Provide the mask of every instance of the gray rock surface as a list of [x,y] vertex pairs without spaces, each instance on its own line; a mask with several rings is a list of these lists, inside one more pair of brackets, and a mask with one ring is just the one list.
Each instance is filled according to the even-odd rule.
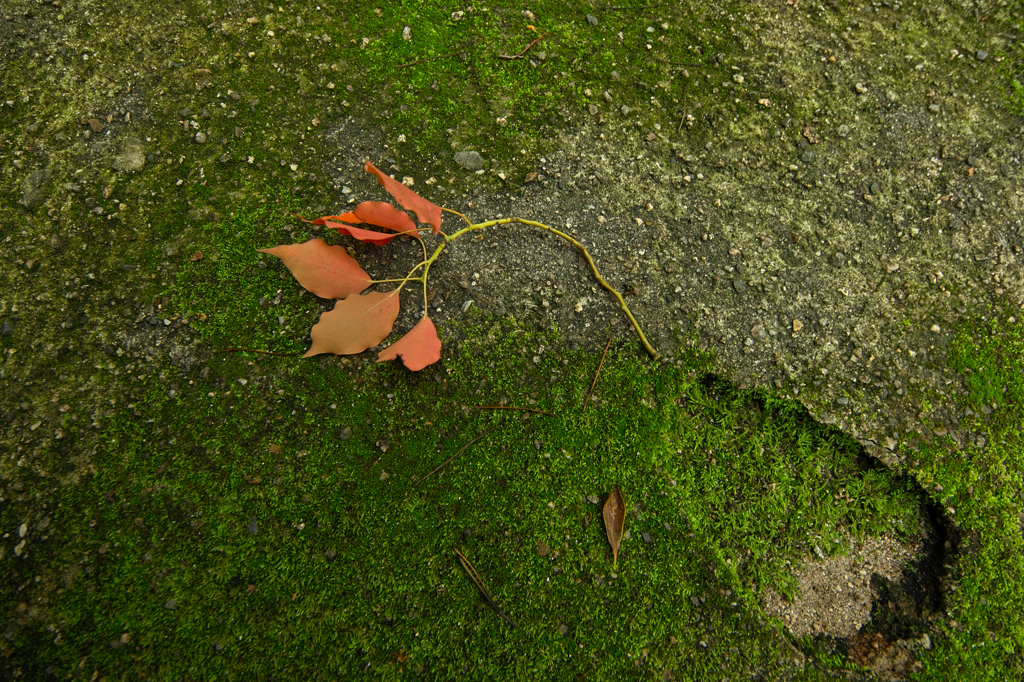
[[470,171],[476,171],[482,169],[485,163],[484,159],[478,151],[461,151],[454,154],[455,161],[464,169]]

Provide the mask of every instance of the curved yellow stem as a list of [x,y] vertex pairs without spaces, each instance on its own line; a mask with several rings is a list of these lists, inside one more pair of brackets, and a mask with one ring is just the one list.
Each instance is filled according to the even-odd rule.
[[[655,361],[661,358],[661,354],[649,343],[638,322],[630,310],[622,295],[604,279],[598,270],[596,264],[584,245],[573,237],[557,229],[536,221],[528,220],[515,217],[487,221],[482,223],[471,224],[447,237],[446,241],[438,245],[434,253],[425,260],[425,267],[423,275],[424,288],[426,292],[426,281],[430,266],[437,258],[449,242],[468,232],[486,228],[501,224],[518,223],[543,229],[557,235],[577,248],[585,257],[597,281],[614,296],[623,312],[626,314],[643,346]],[[447,211],[461,215],[448,209],[442,209]]]
[[[413,267],[403,279],[372,280],[373,284],[382,283],[398,282],[400,286],[391,293],[396,296],[409,281],[421,281],[423,285],[424,315],[427,315],[429,306],[427,282],[430,268],[449,242],[471,231],[483,229],[497,225],[516,223],[540,228],[560,237],[577,248],[583,255],[590,266],[594,276],[601,286],[613,295],[631,323],[642,344],[655,361],[662,356],[649,342],[621,294],[604,279],[598,270],[596,264],[584,245],[573,237],[559,230],[539,222],[516,217],[502,218],[474,224],[463,214],[452,209],[440,207],[443,211],[459,216],[467,226],[449,235],[438,230],[438,234],[443,238],[429,257],[423,240],[419,239],[423,253],[423,261]],[[417,233],[433,229],[428,227],[417,228]],[[418,277],[414,275],[420,268],[424,269]]]
[[642,344],[655,361],[661,358],[661,354],[651,346],[640,327],[638,322],[631,312],[622,295],[603,278],[598,270],[594,261],[584,245],[571,236],[556,229],[538,222],[514,217],[512,221],[541,228],[555,234],[575,246],[584,256],[590,266],[595,277],[600,284],[615,297],[621,308],[632,324]]
[[454,214],[462,218],[466,223],[466,224],[471,226],[473,223],[463,214],[457,211],[443,207],[440,207],[442,211]]

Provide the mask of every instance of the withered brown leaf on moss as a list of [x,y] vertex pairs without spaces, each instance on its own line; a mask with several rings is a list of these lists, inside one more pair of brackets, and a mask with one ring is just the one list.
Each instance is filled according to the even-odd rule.
[[613,569],[617,564],[617,556],[623,532],[626,508],[624,500],[617,485],[614,484],[603,508],[603,516],[608,540],[613,552]]

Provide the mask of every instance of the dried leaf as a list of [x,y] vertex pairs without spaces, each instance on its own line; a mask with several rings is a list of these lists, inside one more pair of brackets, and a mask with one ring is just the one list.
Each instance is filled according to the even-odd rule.
[[[340,223],[329,221],[322,223],[327,227],[335,229],[341,234],[351,236],[356,239],[363,242],[368,242],[379,246],[386,244],[401,234],[387,234],[363,229]],[[414,237],[419,238],[418,233],[408,233]]]
[[411,371],[418,371],[440,359],[441,342],[437,335],[436,328],[428,316],[424,315],[418,323],[399,340],[378,354],[378,362],[392,360],[400,356],[404,365]]
[[389,203],[383,202],[364,201],[357,206],[353,213],[356,217],[366,223],[403,233],[410,233],[410,236],[418,236],[415,224],[408,214],[399,210]]
[[365,171],[375,174],[381,184],[398,202],[403,208],[414,211],[420,223],[430,223],[433,227],[433,233],[437,234],[441,225],[441,208],[421,197],[409,188],[378,170],[371,162],[367,161],[365,165]]
[[334,309],[321,315],[320,320],[311,330],[312,346],[303,357],[309,357],[323,353],[346,354],[356,354],[380,343],[389,335],[399,312],[399,296],[396,290],[387,293],[373,292],[362,296],[354,294],[336,302]]
[[310,221],[303,218],[297,214],[291,214],[294,216],[305,222],[318,225],[326,224],[326,221],[340,221],[352,224],[361,224],[362,221],[356,216],[354,212],[347,212],[347,213],[336,215],[326,216]]
[[361,292],[371,284],[371,278],[341,246],[329,246],[321,239],[314,239],[302,244],[283,245],[258,251],[281,258],[300,284],[310,292],[322,298],[340,299],[352,294]]
[[[368,224],[384,228],[419,239],[419,234],[413,221],[408,214],[385,202],[377,202],[367,201],[358,205],[354,211],[342,214],[322,217],[311,221],[307,220],[296,214],[294,216],[305,222],[317,225],[324,225],[338,230],[344,234],[350,234],[358,239],[378,244],[387,243],[374,241],[373,239],[362,239],[354,233],[346,231],[347,226],[338,223],[347,223],[351,225]],[[369,234],[380,234],[371,232]]]
[[623,532],[626,508],[625,503],[617,485],[614,484],[603,508],[603,516],[608,540],[613,552],[613,568],[617,563],[617,555]]

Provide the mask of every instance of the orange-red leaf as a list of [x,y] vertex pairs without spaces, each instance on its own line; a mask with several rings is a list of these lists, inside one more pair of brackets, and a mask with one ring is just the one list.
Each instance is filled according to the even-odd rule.
[[311,221],[303,218],[297,214],[291,214],[294,216],[305,222],[317,225],[325,225],[327,221],[340,221],[355,224],[360,224],[362,221],[356,216],[354,212],[350,212],[342,214],[329,216],[324,216]]
[[380,343],[390,334],[399,311],[399,296],[397,290],[389,292],[374,292],[364,295],[352,294],[336,302],[333,310],[322,314],[318,323],[311,330],[312,346],[303,357],[309,357],[323,353],[346,354],[356,354]]
[[365,165],[365,171],[375,174],[381,184],[398,202],[403,208],[414,211],[420,223],[430,223],[433,227],[433,233],[437,234],[441,225],[441,208],[419,196],[409,188],[380,171],[368,160]]
[[405,335],[396,342],[379,353],[378,362],[392,360],[400,356],[404,365],[410,370],[418,371],[440,359],[441,342],[437,335],[436,328],[428,316],[424,315],[418,323]]
[[[338,223],[330,221],[324,221],[322,224],[330,228],[336,229],[341,234],[346,234],[360,241],[367,242],[377,245],[382,245],[386,244],[401,234],[387,234],[355,227],[342,223]],[[414,236],[418,237],[418,233],[410,233]]]
[[369,224],[385,228],[420,239],[416,226],[408,214],[385,202],[375,202],[367,201],[359,204],[354,211],[332,216],[324,216],[311,221],[303,218],[297,214],[291,214],[305,222],[317,225],[324,225],[338,230],[343,234],[349,234],[357,239],[380,245],[390,240],[381,241],[371,235],[380,234],[370,231],[365,231],[369,235],[353,232],[343,229],[348,226],[340,225],[338,221],[352,225]]
[[353,215],[363,222],[402,233],[408,233],[412,236],[419,237],[415,224],[406,212],[399,210],[389,203],[381,202],[366,201],[361,203],[355,208]]
[[314,239],[301,244],[283,245],[258,251],[281,258],[303,288],[320,297],[337,299],[362,291],[372,283],[371,278],[341,246],[329,246],[321,239]]

